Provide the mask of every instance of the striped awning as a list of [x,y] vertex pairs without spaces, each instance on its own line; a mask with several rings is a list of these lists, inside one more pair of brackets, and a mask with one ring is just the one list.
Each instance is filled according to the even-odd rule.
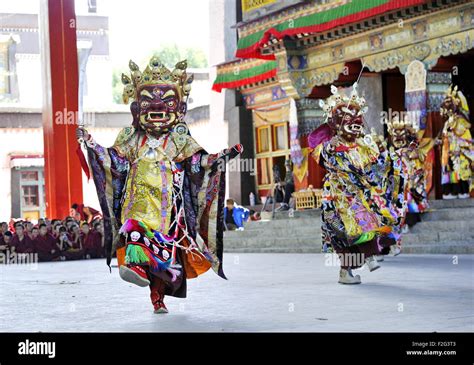
[[238,87],[270,79],[276,75],[277,67],[276,61],[266,61],[259,60],[249,63],[245,62],[239,62],[239,61],[217,67],[217,76],[212,88],[215,91],[220,92],[225,88],[238,88]]
[[274,59],[274,55],[263,55],[261,52],[263,45],[267,43],[271,37],[281,39],[285,36],[291,36],[303,33],[314,33],[326,31],[341,25],[355,22],[390,11],[407,7],[421,4],[426,2],[426,0],[351,0],[346,3],[339,6],[326,8],[324,10],[296,18],[291,21],[285,20],[270,27],[244,36],[239,39],[237,47],[236,57],[243,58],[257,58],[270,60]]

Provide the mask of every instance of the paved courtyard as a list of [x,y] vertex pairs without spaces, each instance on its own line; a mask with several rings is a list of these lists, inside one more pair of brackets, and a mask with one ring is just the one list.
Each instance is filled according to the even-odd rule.
[[450,255],[403,255],[387,258],[382,264],[382,268],[372,273],[365,269],[359,270],[363,283],[355,286],[337,285],[338,267],[325,265],[326,257],[322,254],[228,254],[224,257],[224,268],[229,281],[222,280],[212,272],[188,281],[188,299],[168,298],[166,302],[171,313],[167,315],[154,315],[150,304],[148,288],[139,288],[120,280],[116,267],[110,274],[104,260],[45,263],[34,265],[0,265],[0,331],[57,331],[74,332],[107,331],[342,331],[474,331],[474,255],[461,255],[456,258]]

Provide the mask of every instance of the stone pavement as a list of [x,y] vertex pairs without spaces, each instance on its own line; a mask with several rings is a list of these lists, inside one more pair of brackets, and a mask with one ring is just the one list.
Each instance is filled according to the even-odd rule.
[[0,265],[0,331],[54,331],[79,332],[102,331],[313,331],[360,331],[365,332],[390,331],[474,331],[474,255],[403,255],[386,258],[381,269],[371,273],[366,269],[358,270],[364,283],[354,286],[337,285],[338,266],[325,266],[326,257],[322,254],[238,254],[226,253],[224,261],[224,268],[229,281],[222,280],[212,272],[188,281],[188,299],[168,298],[166,302],[171,313],[166,315],[154,315],[149,301],[148,288],[140,288],[124,282],[118,276],[116,267],[110,274],[104,260],[96,260],[52,263],[41,263],[36,266],[16,265]]

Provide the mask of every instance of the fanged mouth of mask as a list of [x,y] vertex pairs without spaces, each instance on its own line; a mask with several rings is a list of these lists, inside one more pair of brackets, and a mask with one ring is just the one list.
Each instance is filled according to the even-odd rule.
[[397,147],[401,147],[405,145],[405,140],[399,139],[395,139],[393,142],[394,146]]
[[362,125],[358,124],[351,124],[349,125],[345,125],[344,128],[348,133],[357,134],[362,133],[363,129]]
[[168,117],[166,112],[148,112],[146,119],[151,122],[156,123],[163,123],[169,121],[169,117]]

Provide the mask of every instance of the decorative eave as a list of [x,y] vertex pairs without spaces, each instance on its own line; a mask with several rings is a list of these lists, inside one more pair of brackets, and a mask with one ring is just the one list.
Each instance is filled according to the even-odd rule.
[[262,48],[272,40],[280,40],[287,36],[294,36],[300,34],[306,34],[323,32],[342,25],[352,23],[394,10],[422,4],[428,2],[426,0],[343,0],[341,1],[333,1],[325,5],[312,6],[304,5],[300,8],[297,8],[285,18],[279,19],[278,22],[266,22],[263,29],[247,27],[239,28],[239,39],[237,48],[236,56],[240,58],[257,58],[271,60],[276,58],[273,54],[262,54]]
[[276,61],[270,61],[258,59],[254,59],[250,60],[238,60],[223,64],[217,66],[217,76],[212,88],[214,91],[221,92],[223,88],[240,88],[249,85],[271,80],[276,76],[277,70],[277,65]]
[[[283,40],[273,39],[267,49],[275,58],[277,70],[272,69],[272,73],[268,75],[259,74],[255,79],[244,79],[241,75],[237,86],[243,94],[252,93],[251,89],[266,86],[271,87],[276,80],[287,96],[296,99],[307,96],[315,86],[329,85],[337,79],[346,68],[347,64],[358,60],[371,71],[378,72],[397,67],[404,73],[407,66],[412,60],[421,60],[428,70],[435,65],[439,57],[465,52],[474,47],[474,24],[471,20],[474,15],[474,4],[468,0],[430,0],[425,3],[379,15],[358,23],[347,24],[321,33],[310,34],[302,37],[287,37]],[[259,59],[245,59],[235,61],[218,67],[225,67],[227,73],[239,73],[236,64],[247,68],[271,61]],[[224,73],[224,68],[217,73]]]

